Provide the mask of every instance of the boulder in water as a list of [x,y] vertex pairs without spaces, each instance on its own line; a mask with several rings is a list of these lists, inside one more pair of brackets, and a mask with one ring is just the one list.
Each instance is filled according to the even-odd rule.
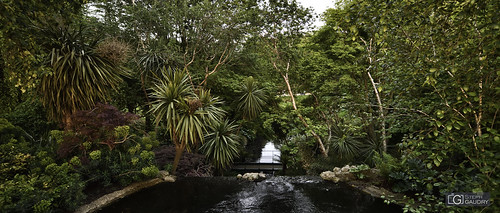
[[244,175],[238,174],[237,178],[240,179],[242,179],[250,181],[261,181],[265,179],[266,178],[265,174],[261,173],[245,173]]

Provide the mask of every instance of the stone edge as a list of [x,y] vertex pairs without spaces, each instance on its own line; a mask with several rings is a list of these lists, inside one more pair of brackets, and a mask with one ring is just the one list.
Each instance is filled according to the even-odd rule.
[[156,185],[160,183],[169,182],[175,182],[175,177],[167,174],[168,175],[162,175],[162,177],[140,182],[134,183],[120,190],[115,191],[111,193],[104,195],[88,204],[82,206],[77,209],[74,213],[92,213],[97,211],[103,208],[120,199],[146,188]]

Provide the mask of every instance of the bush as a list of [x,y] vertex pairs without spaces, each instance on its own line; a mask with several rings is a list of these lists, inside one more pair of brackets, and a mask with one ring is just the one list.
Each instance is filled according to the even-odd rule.
[[380,170],[380,174],[386,179],[389,179],[389,175],[395,171],[396,171],[400,170],[402,166],[400,162],[397,158],[395,158],[389,154],[385,153],[379,154],[380,153],[375,153],[373,157],[373,161],[375,165],[376,168]]
[[366,171],[370,170],[370,168],[369,166],[365,164],[363,164],[353,167],[351,167],[349,171],[355,175],[358,179],[365,179],[366,175],[365,174]]
[[396,192],[425,192],[428,194],[432,194],[432,183],[435,178],[437,174],[437,171],[428,169],[422,161],[418,159],[407,159],[402,162],[402,167],[394,171],[389,174],[390,180],[394,183],[392,189]]
[[0,198],[0,211],[4,212],[22,212],[39,211],[43,212],[54,209],[70,210],[74,210],[81,204],[85,197],[83,190],[85,185],[78,174],[71,170],[68,164],[64,163],[60,165],[53,163],[46,167],[45,171],[41,173],[33,173],[26,175],[15,175],[14,178],[6,180],[0,184],[0,188],[2,192]]
[[85,197],[83,193],[83,189],[85,185],[80,176],[69,163],[56,164],[54,158],[48,154],[49,152],[42,150],[36,150],[23,137],[24,131],[18,127],[16,127],[4,119],[0,119],[0,212],[46,212],[55,209],[70,211],[79,206]]
[[[454,192],[479,192],[483,191],[482,186],[486,181],[482,179],[479,171],[461,163],[460,165],[453,167],[449,167],[444,171],[440,171],[430,168],[421,160],[416,158],[406,157],[398,159],[384,153],[383,155],[375,154],[374,161],[377,167],[385,178],[392,191],[405,194],[407,198],[404,209],[411,212],[423,212],[430,211],[434,212],[446,210],[448,212],[452,211],[457,212],[469,212],[474,210],[465,208],[445,206],[443,200],[447,193]],[[493,205],[486,208],[494,212],[499,206],[493,202]],[[491,189],[490,193],[494,194],[495,190]],[[396,202],[393,200],[387,200],[387,202]],[[476,211],[482,211],[478,207]]]
[[79,111],[72,116],[72,122],[66,130],[62,131],[55,130],[51,132],[52,138],[56,140],[59,145],[58,155],[64,159],[69,160],[73,157],[78,157],[81,161],[81,165],[77,166],[78,171],[91,183],[97,183],[103,186],[109,186],[115,184],[126,185],[132,182],[155,176],[157,170],[154,159],[155,155],[151,150],[155,147],[159,145],[154,133],[148,134],[134,124],[138,117],[130,113],[122,113],[116,108],[110,105],[99,104],[92,110]]
[[29,99],[16,106],[15,110],[3,116],[5,118],[14,125],[20,127],[36,140],[40,139],[48,135],[48,132],[52,129],[56,127],[56,124],[48,120],[46,114],[45,110],[39,100],[33,99]]
[[0,176],[1,180],[12,178],[17,174],[26,174],[28,170],[27,166],[29,158],[31,157],[32,149],[29,143],[27,143],[24,137],[25,133],[22,129],[13,125],[5,119],[0,118]]

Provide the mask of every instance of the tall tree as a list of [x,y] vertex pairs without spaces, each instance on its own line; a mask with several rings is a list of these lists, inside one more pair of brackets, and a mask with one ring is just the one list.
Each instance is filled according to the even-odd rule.
[[192,147],[204,141],[204,136],[207,131],[207,126],[212,126],[221,121],[225,112],[217,106],[222,102],[217,98],[212,97],[209,91],[201,90],[195,91],[190,84],[188,75],[184,72],[176,71],[172,72],[164,69],[162,73],[163,78],[156,82],[151,96],[155,99],[152,111],[155,115],[155,121],[156,125],[163,124],[169,132],[170,138],[174,144],[176,151],[172,171],[174,175],[184,149],[190,151]]
[[262,43],[266,48],[267,56],[274,71],[278,73],[283,80],[288,94],[293,107],[293,110],[297,112],[297,116],[303,125],[313,136],[317,142],[319,148],[322,155],[328,157],[328,152],[325,146],[322,138],[311,126],[303,115],[299,112],[295,98],[295,94],[293,91],[290,75],[294,65],[297,64],[298,52],[294,50],[299,42],[301,37],[305,34],[305,30],[307,26],[311,21],[312,15],[309,9],[303,7],[294,0],[284,0],[280,1],[270,1],[266,4],[263,4],[262,8],[265,17],[266,27],[261,36]]

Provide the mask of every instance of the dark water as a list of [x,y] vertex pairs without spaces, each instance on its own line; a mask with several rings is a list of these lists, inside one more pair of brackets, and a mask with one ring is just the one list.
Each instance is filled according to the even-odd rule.
[[213,213],[226,212],[254,212],[258,213],[291,212],[322,212],[326,213],[343,212],[361,213],[366,212],[381,212],[385,213],[396,212],[403,212],[399,206],[383,204],[383,200],[374,198],[344,184],[337,184],[325,182],[318,177],[294,177],[276,176],[257,183],[242,181],[232,178],[223,177],[205,178],[183,178],[174,183],[164,183],[139,192],[121,200],[99,212],[163,212],[172,213],[205,212]]

